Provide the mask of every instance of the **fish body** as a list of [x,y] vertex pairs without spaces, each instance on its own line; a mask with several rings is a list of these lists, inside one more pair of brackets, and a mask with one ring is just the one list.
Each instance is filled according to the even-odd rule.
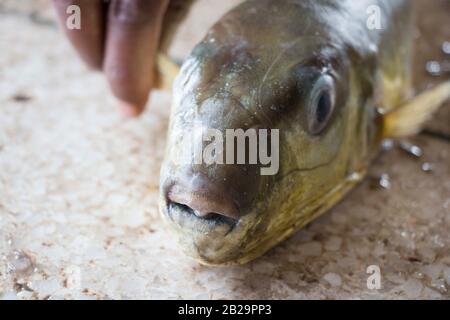
[[[247,262],[259,256],[295,232],[334,205],[364,177],[370,162],[377,153],[381,140],[399,130],[398,109],[411,98],[411,67],[413,12],[412,3],[407,0],[362,0],[358,1],[306,0],[248,0],[227,13],[210,30],[185,61],[174,84],[173,103],[165,159],[161,171],[160,211],[169,228],[187,254],[206,264],[212,265]],[[197,162],[193,146],[206,144],[199,136],[194,134],[200,128],[208,128],[227,137],[227,130],[259,130],[274,139],[269,143],[280,159],[275,173],[262,175],[263,162],[223,163],[232,149],[216,149],[212,156],[216,161]],[[401,132],[409,134],[416,130],[429,112],[425,110],[424,117],[415,126],[409,125]],[[433,106],[450,94],[450,88],[445,87]],[[249,136],[246,152],[252,153]],[[209,142],[220,137],[208,136]],[[262,147],[258,139],[257,150]]]

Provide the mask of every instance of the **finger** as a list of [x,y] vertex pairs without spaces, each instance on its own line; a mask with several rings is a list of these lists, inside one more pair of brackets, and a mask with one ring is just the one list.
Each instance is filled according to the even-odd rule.
[[[53,0],[60,22],[64,30],[70,41],[85,62],[92,68],[97,69],[101,69],[103,60],[105,15],[105,8],[103,0]],[[79,25],[78,22],[76,19],[79,19]],[[79,17],[75,16],[79,14]]]
[[108,17],[108,27],[105,51],[104,70],[113,92],[123,103],[124,112],[130,115],[137,115],[142,111],[147,101],[150,90],[152,86],[154,74],[153,70],[164,14],[168,4],[168,0],[113,0],[110,5]]

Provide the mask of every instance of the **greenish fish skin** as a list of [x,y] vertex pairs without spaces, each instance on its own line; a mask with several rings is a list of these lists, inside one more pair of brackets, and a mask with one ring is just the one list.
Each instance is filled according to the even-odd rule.
[[[213,265],[247,262],[261,255],[334,205],[363,178],[371,160],[376,155],[381,138],[381,124],[377,110],[381,108],[388,110],[403,102],[410,93],[411,57],[413,10],[411,1],[389,0],[276,0],[249,0],[236,7],[219,20],[194,49],[183,65],[174,87],[174,97],[165,158],[161,171],[160,211],[170,230],[187,254],[206,264]],[[179,136],[191,132],[195,127],[194,118],[205,126],[223,131],[230,128],[263,128],[280,130],[280,169],[274,176],[260,176],[258,165],[179,165],[175,156],[184,146],[177,141]],[[232,228],[221,225],[214,225],[196,218],[170,212],[168,196],[171,187],[179,181],[191,181],[200,176],[213,182],[213,187],[205,191],[217,194],[231,194],[231,200],[238,204],[242,216]],[[325,73],[333,78],[335,89],[335,109],[325,129],[318,134],[311,134],[308,128],[309,104],[314,85]],[[369,28],[367,24],[371,14],[376,14],[379,8],[381,29]]]

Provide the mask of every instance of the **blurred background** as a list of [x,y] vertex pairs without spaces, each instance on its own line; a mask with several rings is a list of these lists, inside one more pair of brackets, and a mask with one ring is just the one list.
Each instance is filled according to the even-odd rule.
[[[158,216],[158,179],[170,107],[170,92],[154,91],[145,113],[137,119],[125,119],[117,112],[115,102],[103,77],[85,67],[58,28],[50,0],[0,0],[0,299],[125,299],[129,298],[238,299],[298,299],[375,298],[388,299],[419,298],[450,299],[450,104],[444,105],[429,124],[425,133],[402,143],[388,143],[372,168],[368,178],[339,205],[261,258],[244,266],[213,268],[201,266],[183,255],[165,232]],[[418,16],[415,40],[414,84],[418,92],[450,78],[450,2],[446,0],[416,0]],[[182,59],[203,36],[209,26],[239,1],[199,0],[195,4],[173,40],[169,52],[171,56]],[[369,290],[366,285],[369,265],[380,266],[382,286],[381,290]]]

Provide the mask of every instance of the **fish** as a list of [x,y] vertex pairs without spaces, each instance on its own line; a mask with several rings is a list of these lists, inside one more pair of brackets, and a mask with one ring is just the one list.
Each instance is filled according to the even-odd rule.
[[[161,168],[159,207],[161,216],[170,233],[186,254],[206,265],[244,264],[260,256],[330,209],[364,178],[371,163],[378,154],[383,140],[410,136],[419,132],[430,117],[450,96],[450,81],[415,95],[412,89],[412,60],[414,16],[414,5],[408,0],[277,0],[247,0],[235,7],[212,26],[183,63],[173,83],[173,99],[164,158]],[[233,133],[244,133],[244,158],[239,159],[238,138]],[[279,161],[278,166],[268,167],[268,159]],[[227,148],[229,137],[236,143]],[[260,156],[252,159],[252,152]]]

